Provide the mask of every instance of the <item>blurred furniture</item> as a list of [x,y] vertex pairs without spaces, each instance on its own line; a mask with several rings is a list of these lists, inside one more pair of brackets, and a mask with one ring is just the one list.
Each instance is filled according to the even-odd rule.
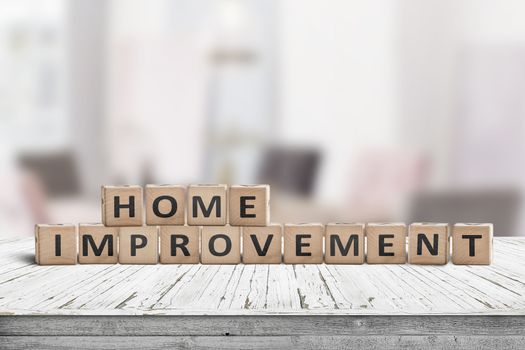
[[34,239],[0,241],[0,348],[84,348],[93,349],[228,348],[303,349],[307,348],[370,349],[400,348],[433,349],[453,348],[470,349],[508,349],[523,348],[525,323],[525,274],[522,261],[525,254],[525,238],[494,238],[494,263],[490,266],[345,265],[102,265],[38,266],[33,264]]
[[461,222],[490,222],[494,224],[494,234],[497,236],[514,236],[519,235],[518,228],[518,222],[521,205],[521,197],[519,192],[515,190],[480,190],[478,191],[471,191],[425,192],[416,194],[413,199],[411,207],[410,222],[419,222],[423,221],[434,222],[446,222],[450,223]]
[[78,195],[81,190],[80,180],[77,167],[73,153],[66,151],[59,152],[39,153],[27,153],[19,156],[19,163],[22,168],[37,177],[42,184],[46,192],[49,197],[60,197]]
[[312,194],[319,169],[321,159],[321,155],[317,150],[313,149],[290,148],[284,147],[272,147],[265,151],[262,159],[259,178],[259,183],[267,183],[280,192],[301,196],[309,196]]
[[428,160],[421,153],[399,149],[381,149],[377,150],[370,150],[362,153],[355,163],[352,171],[346,211],[358,221],[399,221],[399,218],[404,217],[408,201],[413,193],[423,187],[427,180],[428,174]]

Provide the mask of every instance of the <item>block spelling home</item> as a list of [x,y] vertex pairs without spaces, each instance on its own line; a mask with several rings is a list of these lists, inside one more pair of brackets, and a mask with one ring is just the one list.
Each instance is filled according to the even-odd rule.
[[284,224],[270,223],[270,189],[268,185],[237,186],[210,184],[185,186],[175,185],[147,185],[144,190],[139,186],[103,186],[101,192],[101,223],[61,224],[39,224],[35,226],[35,262],[42,265],[91,264],[220,264],[280,264],[364,264],[419,264],[444,265],[451,259],[453,264],[490,264],[492,260],[493,224],[457,223],[450,228],[447,223],[413,223],[408,227],[403,223],[333,223],[325,225],[320,223]]

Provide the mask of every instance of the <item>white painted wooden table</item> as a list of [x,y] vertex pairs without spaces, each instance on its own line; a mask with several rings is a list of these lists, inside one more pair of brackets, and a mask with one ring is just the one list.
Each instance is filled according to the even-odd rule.
[[32,239],[0,241],[0,348],[67,348],[74,347],[97,348],[163,347],[246,348],[402,348],[406,347],[431,348],[457,347],[470,349],[489,348],[525,348],[525,238],[495,238],[494,264],[490,266],[342,265],[108,265],[40,266],[34,265],[34,244]]

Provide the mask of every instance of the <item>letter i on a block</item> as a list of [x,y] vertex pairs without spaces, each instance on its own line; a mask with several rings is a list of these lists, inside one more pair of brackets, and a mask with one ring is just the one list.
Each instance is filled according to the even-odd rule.
[[226,225],[227,221],[227,185],[192,185],[188,187],[188,212],[187,219],[188,225],[203,225],[215,226]]
[[184,186],[172,185],[147,185],[145,189],[146,217],[146,225],[184,225],[185,221],[185,212],[186,190]]
[[105,226],[139,226],[143,225],[143,216],[142,212],[143,208],[143,198],[142,187],[138,186],[103,186],[101,190],[102,200],[102,221]]
[[201,264],[237,264],[241,262],[240,245],[240,227],[225,225],[227,226],[203,226],[201,236]]
[[77,233],[76,226],[71,224],[62,224],[50,225],[40,224],[35,226],[35,263],[42,265],[67,265],[76,264],[77,260]]
[[289,264],[318,264],[323,262],[323,249],[324,227],[320,224],[284,224],[284,263]]
[[79,224],[79,264],[116,264],[118,261],[117,243],[118,231],[118,227],[109,227],[99,224]]
[[267,226],[258,226],[242,227],[243,242],[243,254],[242,259],[244,264],[279,264],[282,260],[282,226],[279,224],[274,224]]
[[365,259],[365,238],[364,229],[365,225],[361,223],[333,223],[327,225],[325,229],[325,262],[328,264],[363,264]]
[[229,188],[229,206],[228,210],[229,216],[229,224],[236,226],[268,226],[270,217],[269,212],[269,207],[270,189],[269,185],[234,185]]
[[423,264],[442,265],[447,263],[449,258],[449,247],[448,224],[444,223],[414,223],[409,226],[408,260],[409,264]]
[[160,262],[163,264],[198,264],[200,260],[199,251],[199,246],[200,226],[159,226],[160,236]]
[[374,264],[402,264],[406,263],[406,225],[403,223],[372,223],[367,225],[366,229],[367,245],[367,263]]
[[453,226],[452,237],[452,261],[454,264],[467,265],[486,265],[491,264],[492,260],[493,242],[493,225],[489,223],[482,224],[462,223],[458,223]]
[[119,230],[119,263],[124,264],[156,264],[158,261],[158,235],[156,226],[142,226],[140,227],[121,227]]

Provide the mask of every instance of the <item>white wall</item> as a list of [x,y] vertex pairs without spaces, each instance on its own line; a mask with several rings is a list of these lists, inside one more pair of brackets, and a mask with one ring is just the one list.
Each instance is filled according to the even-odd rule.
[[322,199],[335,203],[342,202],[350,181],[351,167],[357,153],[363,148],[389,146],[396,144],[397,120],[396,91],[395,2],[383,0],[361,1],[347,1],[287,0],[281,2],[281,20],[282,34],[279,45],[281,49],[280,115],[281,121],[279,128],[281,139],[288,143],[318,146],[324,153],[322,172],[318,188],[323,190],[317,194]]

